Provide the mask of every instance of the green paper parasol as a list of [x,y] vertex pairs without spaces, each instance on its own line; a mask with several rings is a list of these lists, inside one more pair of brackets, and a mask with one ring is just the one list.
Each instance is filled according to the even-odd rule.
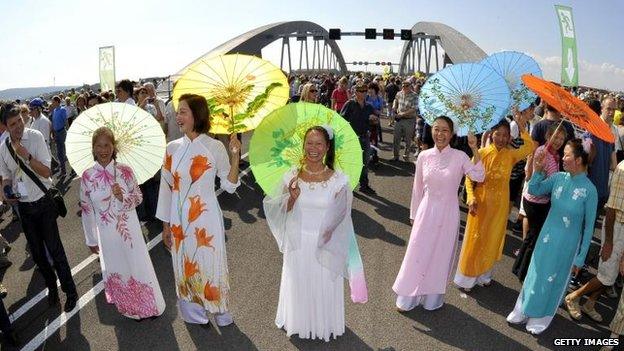
[[275,110],[267,116],[255,130],[250,142],[249,153],[251,168],[257,182],[267,194],[272,194],[276,186],[281,182],[283,175],[293,167],[300,167],[303,156],[303,139],[309,127],[327,125],[333,129],[335,145],[335,157],[334,168],[343,172],[349,177],[351,187],[354,188],[358,183],[362,167],[362,152],[357,135],[346,120],[336,112],[322,105],[304,102],[289,104]]

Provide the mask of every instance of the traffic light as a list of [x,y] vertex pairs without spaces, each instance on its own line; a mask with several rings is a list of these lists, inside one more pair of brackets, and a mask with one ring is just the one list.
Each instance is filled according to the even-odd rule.
[[376,39],[376,34],[377,36],[376,29],[374,28],[366,28],[365,31],[365,39]]
[[383,39],[386,40],[394,40],[394,29],[383,29]]
[[378,66],[382,63],[379,62],[375,62],[375,65]]
[[340,40],[341,38],[341,29],[336,28],[333,28],[329,29],[329,39],[332,40]]
[[402,29],[401,32],[401,40],[406,40],[411,41],[412,39],[412,31],[407,29]]
[[356,65],[358,64],[357,61],[352,61],[354,62],[351,64]]

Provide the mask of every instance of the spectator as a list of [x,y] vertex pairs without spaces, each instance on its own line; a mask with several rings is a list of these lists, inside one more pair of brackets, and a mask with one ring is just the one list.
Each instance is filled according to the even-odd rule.
[[[58,213],[51,197],[45,195],[28,172],[42,185],[49,189],[52,185],[50,165],[51,161],[49,151],[40,132],[32,129],[24,129],[23,123],[18,110],[14,108],[2,114],[2,120],[9,132],[8,142],[0,144],[0,175],[2,176],[3,188],[8,187],[12,193],[21,193],[19,198],[6,198],[7,202],[18,205],[21,222],[33,259],[39,268],[39,272],[43,275],[48,291],[48,302],[51,307],[59,304],[58,290],[56,281],[58,276],[61,286],[67,297],[64,308],[66,313],[74,309],[78,300],[78,296],[64,249],[59,234],[56,220]],[[52,258],[53,267],[46,256],[46,248]],[[18,165],[17,159],[22,165]]]
[[165,122],[166,138],[167,142],[169,142],[181,138],[183,134],[176,120],[176,112],[173,105],[173,99],[167,103],[165,110]]
[[92,93],[87,96],[87,108],[90,108],[98,104],[104,103],[105,102],[103,98],[99,95]]
[[125,103],[132,105],[136,105],[136,101],[132,98],[134,91],[134,87],[132,82],[128,79],[124,79],[118,83],[115,89],[115,93],[117,96],[117,101]]
[[418,99],[418,95],[412,91],[412,85],[407,81],[402,82],[402,89],[396,96],[393,105],[393,110],[396,112],[395,117],[394,136],[393,145],[393,161],[398,161],[399,157],[401,138],[405,138],[405,149],[403,157],[405,161],[409,161],[409,156],[415,129],[415,120],[417,116]]
[[[143,195],[143,199],[137,208],[137,212],[140,219],[144,221],[149,221],[154,220],[155,216],[158,199],[157,197],[159,186],[160,173],[158,173],[140,185],[140,189]],[[141,86],[135,90],[137,97],[139,107],[150,113],[150,114],[156,118],[157,112],[153,104],[151,104],[147,88]]]
[[388,104],[389,117],[391,117],[391,124],[394,120],[392,119],[393,115],[392,112],[392,108],[395,98],[397,94],[400,90],[399,86],[397,85],[398,81],[398,77],[396,81],[394,80],[396,79],[391,77],[385,89],[387,102]]
[[[539,146],[544,145],[547,141],[545,137],[551,125],[556,124],[560,122],[562,118],[559,112],[549,105],[542,101],[542,106],[544,113],[544,118],[533,126],[531,133],[532,139],[537,142]],[[565,145],[569,139],[570,140],[574,138],[575,134],[573,126],[569,122],[564,120],[562,124],[566,131],[566,140],[563,145]],[[541,107],[537,106],[536,111]],[[560,152],[560,156],[562,155]]]
[[311,83],[306,83],[302,88],[300,101],[305,102],[307,102],[316,103],[318,99],[318,89],[315,84]]
[[347,87],[348,82],[346,77],[342,77],[339,81],[338,87],[332,92],[331,99],[331,106],[334,111],[341,112],[342,108],[349,98]]
[[157,119],[157,112],[155,107],[150,101],[149,95],[147,89],[141,86],[134,91],[136,99],[140,108],[150,113],[153,117]]
[[30,109],[30,115],[32,118],[31,128],[39,131],[43,136],[46,143],[48,147],[48,151],[50,150],[50,146],[51,124],[50,120],[43,114],[44,106],[44,101],[40,98],[36,98],[31,101],[29,105]]
[[155,87],[153,83],[147,82],[142,86],[147,89],[148,97],[148,103],[152,104],[155,108],[156,112],[155,116],[157,121],[163,126],[164,131],[165,109],[165,101],[157,96]]
[[[583,138],[591,138],[592,144],[592,151],[590,155],[590,164],[588,168],[588,177],[596,187],[598,194],[598,204],[597,213],[600,213],[609,196],[609,174],[610,170],[614,170],[617,164],[616,161],[615,144],[606,142],[596,136],[586,133]],[[612,124],[613,114],[615,110],[615,99],[608,97],[602,101],[600,118],[611,127]],[[615,131],[614,136],[618,136],[617,131]],[[616,141],[619,139],[616,137]]]
[[83,111],[85,111],[87,107],[87,103],[85,95],[81,94],[77,96],[75,102],[76,112],[76,116],[80,115]]
[[21,106],[20,104],[20,114],[24,123],[26,129],[27,128],[31,128],[32,121],[32,117],[30,115],[30,110],[26,104],[22,104]]
[[65,108],[67,115],[67,125],[70,126],[74,119],[78,116],[78,112],[77,111],[76,106],[72,105],[72,100],[68,97],[66,98],[65,99]]
[[376,146],[378,146],[378,142],[382,142],[382,131],[379,123],[384,102],[382,97],[380,95],[379,85],[373,82],[368,85],[368,93],[366,98],[366,102],[372,106],[374,110],[373,114],[377,116],[377,123],[371,123],[371,142]]
[[370,155],[370,133],[369,131],[371,122],[378,121],[374,113],[373,107],[365,102],[365,97],[368,90],[367,86],[363,84],[359,84],[355,86],[355,98],[348,101],[343,107],[340,114],[348,121],[358,136],[363,153],[363,166],[359,181],[359,188],[360,192],[371,195],[375,195],[377,193],[369,186],[368,171],[367,167]]
[[[40,98],[36,98],[31,101],[29,105],[30,109],[30,116],[32,117],[31,128],[37,130],[42,133],[48,149],[48,152],[51,153],[50,141],[51,137],[51,132],[52,126],[50,120],[45,116],[44,111],[47,102]],[[59,164],[55,157],[51,156],[51,165],[54,173]]]
[[65,165],[66,158],[65,145],[65,140],[67,135],[66,126],[68,115],[66,109],[59,104],[61,104],[61,100],[59,96],[53,96],[52,103],[50,109],[51,110],[53,133],[56,146],[57,156],[60,168],[60,177],[64,176],[66,172]]

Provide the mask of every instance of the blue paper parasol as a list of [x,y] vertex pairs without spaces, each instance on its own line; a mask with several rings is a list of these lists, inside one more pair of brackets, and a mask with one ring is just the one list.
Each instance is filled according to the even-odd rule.
[[460,136],[467,135],[468,131],[475,133],[480,133],[487,130],[497,123],[508,109],[511,101],[510,91],[504,79],[495,71],[489,67],[478,63],[464,63],[450,66],[430,77],[422,88],[419,98],[419,107],[421,114],[430,125],[434,119],[441,115],[446,115],[454,121],[456,133]]
[[515,106],[521,111],[527,108],[538,96],[531,91],[523,84],[521,76],[527,74],[542,78],[542,72],[537,62],[531,57],[523,53],[512,51],[504,51],[493,54],[484,59],[480,63],[490,67],[500,74],[506,81],[511,92],[512,99],[510,109]]

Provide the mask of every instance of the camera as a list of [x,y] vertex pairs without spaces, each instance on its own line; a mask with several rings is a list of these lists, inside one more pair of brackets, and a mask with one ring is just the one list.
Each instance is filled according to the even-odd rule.
[[5,185],[4,188],[4,195],[6,199],[20,199],[21,197],[22,196],[18,193],[14,193],[12,188],[11,185]]

